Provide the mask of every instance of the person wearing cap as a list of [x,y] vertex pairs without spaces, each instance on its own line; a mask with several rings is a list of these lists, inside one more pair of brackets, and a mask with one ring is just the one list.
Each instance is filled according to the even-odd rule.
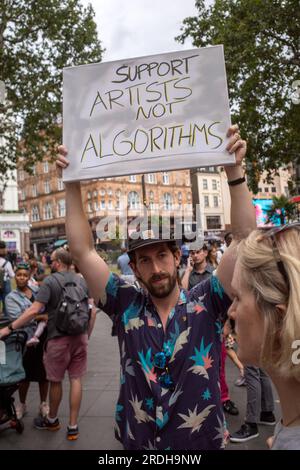
[[[128,285],[115,274],[111,273],[107,265],[96,252],[90,227],[84,212],[81,196],[80,183],[66,183],[66,203],[67,207],[66,228],[70,249],[76,263],[87,281],[91,294],[99,306],[112,320],[116,328],[119,343],[121,368],[120,392],[116,409],[116,437],[127,450],[143,449],[204,450],[224,448],[224,416],[220,398],[219,371],[221,344],[221,317],[225,315],[230,303],[231,278],[234,267],[237,240],[246,236],[255,226],[255,212],[240,164],[246,152],[246,142],[241,139],[236,125],[228,130],[229,141],[227,150],[232,153],[236,152],[236,166],[226,168],[231,195],[232,228],[237,238],[225,255],[215,274],[189,292],[179,287],[177,272],[180,262],[180,251],[172,237],[163,240],[154,230],[143,230],[130,236],[128,252],[133,270],[143,289]],[[68,167],[67,150],[61,145],[56,165],[61,168]],[[10,326],[19,327],[18,320]]]

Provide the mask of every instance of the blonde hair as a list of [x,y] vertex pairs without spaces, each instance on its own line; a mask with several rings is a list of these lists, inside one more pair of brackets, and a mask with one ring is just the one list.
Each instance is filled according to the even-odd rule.
[[[279,253],[288,277],[288,284],[278,268],[272,247],[272,241],[270,237],[264,237],[262,230],[257,230],[251,233],[248,238],[240,243],[238,260],[242,269],[242,280],[253,293],[255,297],[257,307],[264,320],[264,339],[261,352],[261,363],[263,367],[275,369],[277,373],[286,378],[293,378],[300,382],[300,365],[292,362],[293,349],[291,344],[300,337],[300,230],[290,228],[275,235]],[[285,314],[277,305],[284,304],[286,308]]]

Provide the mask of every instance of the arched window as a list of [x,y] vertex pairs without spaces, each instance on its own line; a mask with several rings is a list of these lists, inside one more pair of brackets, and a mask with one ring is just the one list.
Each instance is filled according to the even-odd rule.
[[128,208],[131,209],[138,209],[140,204],[139,197],[138,193],[134,191],[130,191],[128,195]]
[[164,197],[163,195],[164,201],[164,209],[167,210],[171,210],[172,206],[172,201],[171,194],[169,193],[164,193]]

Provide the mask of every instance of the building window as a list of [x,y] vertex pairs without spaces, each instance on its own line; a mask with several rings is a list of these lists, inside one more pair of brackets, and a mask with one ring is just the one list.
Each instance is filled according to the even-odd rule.
[[113,208],[112,200],[109,200],[108,203],[108,209],[110,210],[114,209]]
[[264,190],[266,193],[269,192],[269,188],[267,187],[265,187]]
[[217,190],[217,182],[214,178],[212,181],[212,188],[213,190]]
[[147,177],[148,183],[153,184],[157,183],[156,182],[156,178],[154,173],[150,173],[149,175],[148,173],[148,179]]
[[64,190],[64,184],[62,178],[58,178],[57,181],[57,187],[58,191],[60,191]]
[[219,206],[218,201],[218,196],[214,196],[213,199],[214,203],[214,207],[218,207]]
[[48,173],[49,171],[49,166],[48,161],[45,161],[43,164],[43,169],[44,173]]
[[50,183],[49,181],[45,181],[44,184],[44,190],[45,194],[49,194],[50,192]]
[[213,230],[220,229],[221,227],[221,223],[220,216],[207,216],[206,218],[207,230]]
[[208,188],[208,183],[207,179],[203,179],[203,190],[207,190]]
[[163,197],[164,199],[164,210],[171,210],[172,208],[172,201],[171,194],[169,193],[165,193]]
[[115,191],[117,192],[115,193],[117,198],[119,199],[121,196],[121,190],[119,189]]
[[98,200],[94,201],[94,210],[97,211],[98,211],[99,207],[98,205],[98,201],[96,201]]
[[284,186],[284,191],[286,196],[289,197],[289,189],[287,185],[285,188]]
[[94,190],[93,195],[95,199],[98,195],[98,194],[97,190]]
[[22,189],[21,192],[21,200],[24,201],[26,197],[26,194],[25,189]]
[[262,188],[260,187],[258,187],[258,192],[262,192]]
[[113,192],[111,188],[110,187],[107,191],[107,194],[110,196],[112,196]]
[[90,202],[88,202],[87,208],[89,213],[92,212],[93,208],[92,210],[92,203]]
[[36,185],[32,185],[32,197],[37,197],[37,189]]
[[155,205],[153,201],[150,201],[149,206],[150,210],[154,210],[155,209]]
[[90,191],[87,193],[87,198],[90,199],[91,199],[92,195]]
[[105,196],[106,192],[105,189],[101,189],[100,191],[100,195],[103,196]]
[[272,187],[271,189],[272,193],[276,193],[276,187]]
[[209,207],[209,196],[204,196],[204,207]]
[[181,203],[182,201],[182,193],[180,192],[178,192],[178,202]]
[[150,191],[149,196],[150,200],[154,201],[152,200],[154,200],[154,195],[153,191]]
[[163,175],[163,184],[168,185],[169,183],[169,174],[166,172],[164,172]]
[[39,210],[38,206],[34,205],[36,206],[32,206],[31,213],[31,221],[34,222],[39,221],[40,219],[39,214]]
[[32,175],[34,175],[35,177],[36,173],[36,165],[33,165],[32,170]]
[[102,199],[100,203],[101,204],[101,208],[103,211],[106,207],[105,202],[106,201]]
[[128,205],[129,209],[138,209],[139,207],[139,196],[137,192],[133,191],[128,193]]
[[129,182],[132,182],[133,183],[137,181],[136,176],[137,175],[130,175],[129,178]]
[[58,217],[65,217],[66,213],[65,199],[62,199],[58,201]]
[[44,206],[44,219],[47,220],[52,219],[53,217],[52,208],[52,204],[49,202],[47,202]]

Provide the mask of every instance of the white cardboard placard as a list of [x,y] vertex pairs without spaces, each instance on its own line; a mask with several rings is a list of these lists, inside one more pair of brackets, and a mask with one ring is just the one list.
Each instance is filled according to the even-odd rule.
[[205,48],[189,50],[144,57],[65,68],[63,72],[63,142],[69,151],[70,164],[63,174],[64,181],[70,181],[181,169],[206,166],[233,164],[236,158],[225,150],[227,143],[226,132],[231,123],[228,96],[223,46],[213,46]]

